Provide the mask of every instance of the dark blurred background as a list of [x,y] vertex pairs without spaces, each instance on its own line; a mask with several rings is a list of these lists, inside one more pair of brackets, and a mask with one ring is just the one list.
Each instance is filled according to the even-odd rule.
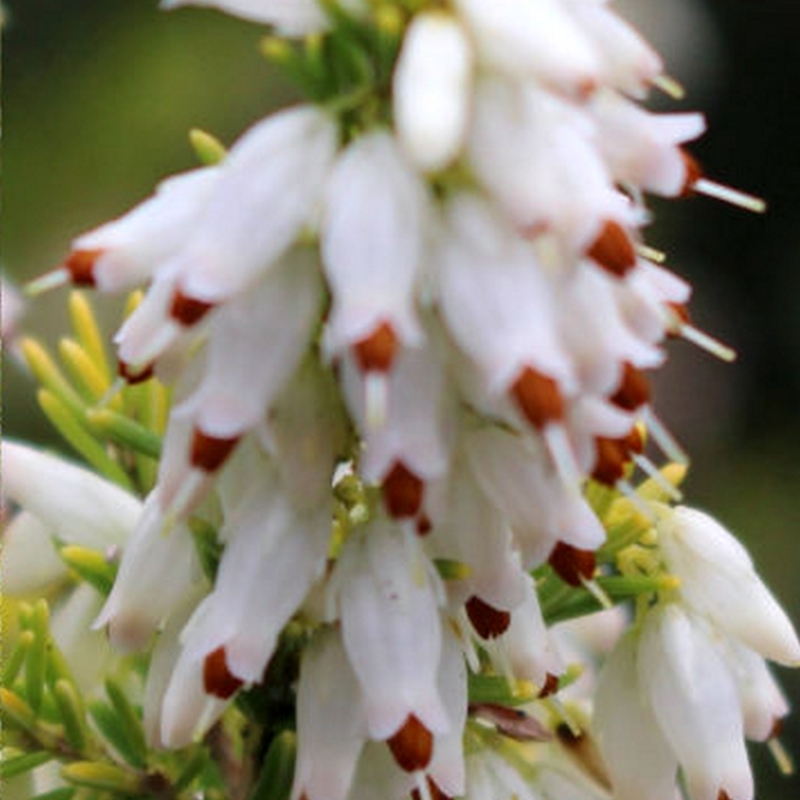
[[[672,345],[670,363],[658,381],[656,405],[694,457],[688,496],[692,504],[709,509],[744,539],[767,580],[796,620],[800,620],[800,459],[797,453],[800,412],[800,116],[795,109],[800,83],[800,10],[788,0],[619,0],[619,5],[657,45],[688,92],[684,103],[660,102],[658,106],[705,110],[710,132],[693,149],[711,177],[766,197],[770,212],[762,218],[701,198],[655,205],[659,220],[648,239],[670,252],[670,265],[695,283],[693,314],[697,324],[737,348],[739,363],[726,366],[681,341]],[[188,9],[161,14],[154,0],[7,0],[3,71],[4,151],[3,266],[19,282],[57,265],[75,234],[118,214],[148,194],[157,179],[196,163],[186,137],[189,127],[203,127],[228,142],[269,109],[287,102],[293,95],[257,53],[260,28],[208,10]],[[10,364],[5,375],[5,432],[42,441],[49,435],[22,372]],[[66,327],[63,290],[34,302],[24,323],[53,342]],[[781,779],[763,747],[753,748],[763,800],[792,800],[800,796],[800,778]],[[787,721],[784,742],[800,758],[800,713]],[[783,670],[780,676],[796,708],[800,706],[800,675]]]

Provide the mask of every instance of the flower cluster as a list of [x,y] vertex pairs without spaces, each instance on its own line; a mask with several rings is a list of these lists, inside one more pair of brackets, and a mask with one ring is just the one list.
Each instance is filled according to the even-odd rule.
[[[260,685],[289,629],[303,631],[296,694],[297,755],[292,800],[339,800],[370,796],[562,797],[673,800],[680,768],[691,800],[751,800],[752,789],[743,738],[767,739],[787,708],[761,657],[797,665],[800,642],[735,539],[698,512],[664,503],[675,488],[643,453],[648,434],[672,460],[682,454],[653,411],[646,372],[663,364],[665,339],[678,334],[727,353],[688,322],[689,287],[643,241],[648,194],[676,197],[700,190],[757,208],[758,202],[709,181],[682,147],[704,131],[701,114],[653,114],[639,103],[653,86],[677,91],[654,50],[603,0],[377,0],[195,0],[274,27],[264,51],[291,69],[312,101],[265,118],[205,167],[170,178],[133,211],[79,237],[58,275],[109,292],[148,284],[147,293],[116,335],[120,376],[132,384],[158,379],[172,386],[173,401],[155,486],[141,505],[130,495],[119,506],[138,511],[126,530],[116,581],[95,623],[121,650],[153,649],[143,699],[146,736],[156,747],[181,748],[206,734],[242,689]],[[581,602],[565,619],[608,600],[600,578],[638,598],[635,624],[614,650],[596,688],[596,731],[605,766],[593,767],[578,747],[591,727],[564,703],[589,714],[595,686],[571,683],[567,654],[586,637],[546,626],[544,601],[573,591]],[[29,475],[26,450],[13,445],[6,455],[10,497],[36,515],[36,495],[13,475]],[[499,703],[476,697],[476,679],[497,677],[508,689]],[[215,556],[205,570],[197,546],[197,527],[212,531]],[[72,519],[72,512],[46,499],[43,516]],[[519,739],[537,743],[533,761],[514,748]],[[651,475],[647,490],[634,488],[635,467]],[[514,696],[532,701],[526,713],[510,707]]]

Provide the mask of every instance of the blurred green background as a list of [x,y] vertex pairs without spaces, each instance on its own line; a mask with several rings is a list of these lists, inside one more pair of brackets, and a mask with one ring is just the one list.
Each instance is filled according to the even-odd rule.
[[[745,540],[765,576],[796,619],[800,619],[800,461],[797,450],[800,416],[800,120],[796,108],[800,71],[800,15],[787,0],[619,0],[619,4],[659,46],[675,76],[689,88],[684,107],[706,110],[710,131],[694,149],[711,176],[767,197],[771,212],[763,219],[701,199],[655,205],[659,218],[649,241],[669,250],[671,266],[696,284],[693,313],[697,323],[740,350],[739,363],[729,367],[680,342],[672,346],[670,364],[657,383],[657,407],[695,458],[688,495],[692,504],[711,510]],[[260,28],[208,10],[188,9],[161,14],[154,0],[10,0],[5,3],[3,106],[4,116],[2,250],[5,271],[20,282],[59,264],[75,234],[118,214],[148,194],[160,177],[196,164],[186,136],[189,127],[204,127],[228,143],[269,109],[289,102],[293,93],[257,54]],[[23,373],[11,362],[6,367],[4,418],[6,433],[42,441],[49,436]],[[53,342],[66,327],[63,290],[35,301],[24,323]],[[763,747],[753,749],[760,776],[760,800],[800,798],[800,778],[781,779]],[[785,742],[800,760],[800,717],[787,720]],[[781,677],[795,707],[800,707],[800,675],[782,670]],[[118,305],[106,302],[110,327]]]

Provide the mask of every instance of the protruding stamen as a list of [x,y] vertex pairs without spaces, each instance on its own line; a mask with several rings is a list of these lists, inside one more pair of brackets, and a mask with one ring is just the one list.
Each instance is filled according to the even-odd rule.
[[169,313],[170,317],[180,324],[186,327],[190,327],[196,324],[214,307],[213,303],[190,297],[179,290],[176,290],[173,297]]
[[411,714],[400,729],[386,742],[399,767],[409,773],[425,769],[430,762],[433,750],[433,735],[417,717]]
[[508,629],[511,619],[510,612],[497,609],[473,595],[465,604],[466,613],[475,631],[482,639],[491,640],[501,635]]
[[424,490],[424,482],[402,463],[398,461],[393,466],[383,481],[383,499],[388,512],[394,519],[413,517],[419,512],[422,502]]
[[364,375],[364,383],[366,418],[367,428],[372,431],[378,431],[386,422],[388,411],[388,394],[389,384],[386,372],[369,371]]
[[226,658],[225,647],[220,647],[206,656],[203,667],[203,674],[204,688],[207,694],[223,699],[229,699],[243,685],[243,681],[232,674],[228,668]]
[[669,460],[678,464],[685,465],[689,463],[689,458],[686,452],[672,435],[666,426],[649,406],[644,412],[643,417],[644,424],[652,438],[664,454]]
[[701,178],[692,185],[693,191],[721,201],[733,206],[755,213],[765,213],[767,206],[766,201],[762,198],[752,195],[705,178]]
[[154,365],[150,364],[138,369],[133,367],[122,360],[118,360],[117,365],[118,374],[128,385],[134,385],[148,380],[152,378],[154,374]]
[[730,363],[736,360],[737,356],[737,352],[732,348],[724,344],[710,335],[691,325],[683,324],[678,327],[678,332],[681,337],[694,344],[716,357],[725,362]]
[[707,196],[754,213],[764,213],[766,209],[766,203],[762,198],[740,191],[706,178],[702,168],[695,158],[683,151],[682,154],[686,171],[686,176],[682,193],[684,197],[695,193]]
[[613,404],[627,411],[634,411],[649,403],[651,398],[650,385],[643,371],[626,361],[623,365],[623,373],[618,388],[610,400]]
[[511,393],[527,420],[536,428],[540,430],[549,422],[562,420],[565,414],[564,401],[557,382],[546,375],[530,367],[525,367],[511,387]]
[[397,353],[399,342],[390,324],[383,322],[371,334],[353,345],[353,353],[359,368],[363,372],[388,372],[391,368]]
[[656,515],[652,507],[640,496],[629,482],[624,480],[619,480],[615,485],[617,489],[636,509],[643,517],[653,523],[657,521]]
[[618,277],[624,276],[635,266],[637,258],[636,250],[628,234],[620,224],[613,220],[606,221],[597,237],[587,251],[586,255],[608,272]]
[[578,587],[583,585],[584,580],[589,580],[593,577],[596,567],[596,557],[593,551],[579,549],[563,542],[559,541],[552,550],[548,562],[559,577],[571,586]]
[[24,294],[30,297],[35,297],[57,288],[64,286],[70,282],[71,278],[69,271],[65,267],[60,267],[41,276],[27,283],[23,288]]
[[108,408],[114,399],[125,387],[129,383],[122,375],[118,375],[111,384],[98,401],[95,407],[98,410],[100,410]]
[[643,258],[656,264],[661,264],[665,263],[667,259],[667,255],[665,252],[644,244],[640,243],[636,245],[637,253]]
[[566,489],[571,492],[579,492],[582,479],[580,469],[566,431],[563,425],[549,424],[541,432],[548,451],[553,461],[557,473]]
[[[411,800],[452,800],[451,796],[446,794],[440,789],[435,780],[427,775],[420,775],[419,780],[419,788],[411,789]],[[424,781],[424,789],[421,782]],[[424,795],[427,790],[427,797]]]
[[221,467],[231,454],[241,437],[237,436],[231,437],[216,437],[208,435],[198,428],[194,429],[192,442],[190,460],[193,466],[207,473],[214,473]]
[[432,529],[433,525],[428,516],[423,513],[416,519],[416,532],[418,536],[423,537],[428,535]]
[[613,603],[607,594],[597,582],[596,580],[590,580],[582,579],[581,583],[597,601],[604,610],[612,609]]
[[683,499],[683,495],[662,473],[646,456],[639,454],[633,454],[633,461],[651,478],[666,495],[678,503]]
[[683,100],[686,94],[684,87],[674,78],[665,74],[661,74],[652,79],[652,84],[673,100]]
[[795,766],[791,755],[785,748],[778,737],[782,728],[781,721],[776,719],[775,727],[767,743],[770,752],[778,768],[782,775],[789,776],[795,774]]

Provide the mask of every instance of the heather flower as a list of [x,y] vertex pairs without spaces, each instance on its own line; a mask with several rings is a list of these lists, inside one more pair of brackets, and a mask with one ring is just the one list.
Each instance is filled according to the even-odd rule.
[[[656,415],[647,374],[665,363],[667,338],[680,334],[724,356],[728,351],[688,322],[689,285],[644,244],[649,192],[673,197],[703,191],[752,208],[760,202],[707,180],[683,148],[705,129],[699,113],[652,113],[639,105],[652,86],[673,87],[658,53],[606,3],[593,0],[457,0],[452,4],[315,0],[165,0],[163,6],[206,5],[272,27],[263,51],[294,74],[307,101],[259,120],[210,165],[169,179],[130,212],[77,238],[64,265],[43,283],[64,279],[112,292],[146,283],[146,293],[116,334],[120,379],[146,387],[155,375],[173,389],[165,433],[157,445],[135,425],[113,441],[161,451],[154,481],[140,483],[143,501],[13,444],[9,495],[22,506],[6,557],[19,580],[39,590],[63,574],[52,553],[32,561],[13,543],[24,535],[41,542],[53,530],[97,547],[111,537],[123,550],[115,581],[94,623],[120,651],[149,652],[143,696],[143,737],[151,748],[178,749],[208,743],[213,756],[264,760],[262,778],[294,800],[359,800],[366,797],[675,800],[680,770],[692,800],[750,800],[753,788],[743,738],[768,739],[787,706],[763,659],[800,663],[800,645],[790,623],[733,537],[703,514],[665,504],[677,495],[674,464],[661,470],[644,455],[648,434],[669,459],[681,451]],[[610,645],[550,625],[631,599],[637,612],[596,676]],[[91,605],[76,592],[67,629],[77,636]],[[264,738],[257,744],[224,739],[245,720]],[[76,404],[84,429],[105,410]],[[278,751],[296,730],[296,758]],[[62,486],[41,501],[40,480]],[[127,469],[125,451],[103,450]]]

